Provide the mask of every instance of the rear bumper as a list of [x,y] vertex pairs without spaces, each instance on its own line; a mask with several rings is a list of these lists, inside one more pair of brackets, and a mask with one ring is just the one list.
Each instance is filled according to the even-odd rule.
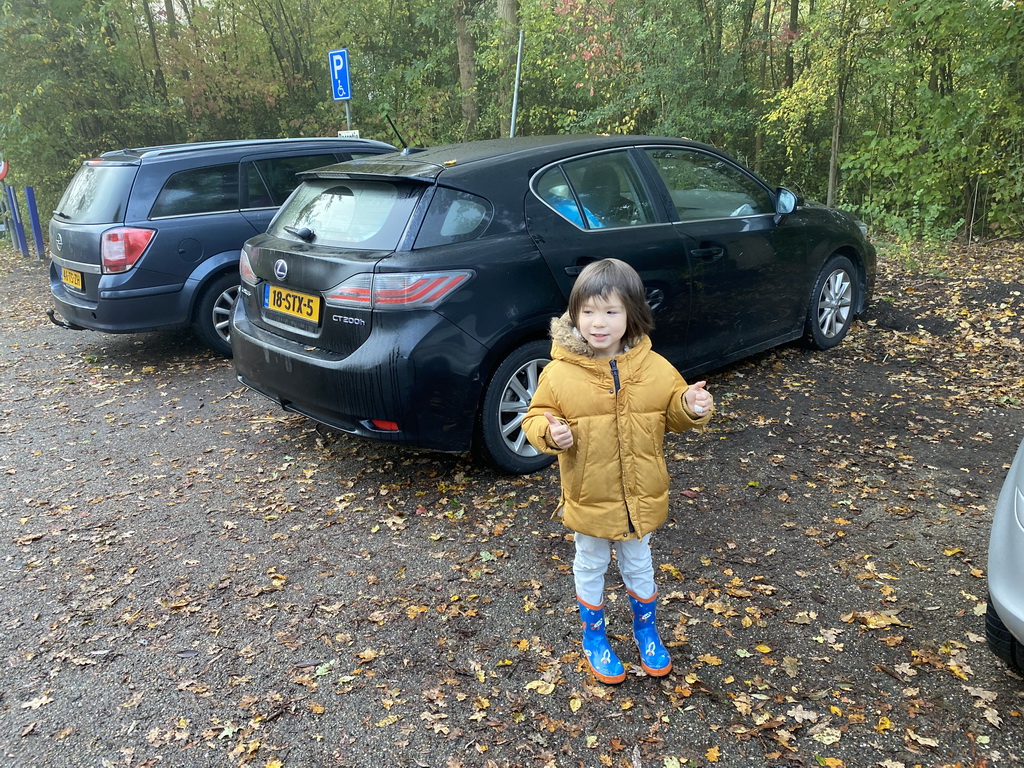
[[189,325],[190,297],[181,285],[129,290],[108,289],[103,285],[101,277],[100,299],[95,301],[69,290],[61,280],[59,270],[51,261],[49,276],[52,300],[55,311],[64,318],[66,327],[99,331],[109,333],[132,333],[181,328]]
[[[233,359],[239,381],[286,409],[356,436],[430,450],[461,452],[471,449],[481,388],[480,367],[486,349],[440,315],[425,311],[410,323],[410,313],[381,313],[366,341],[350,355],[345,356],[301,344],[263,330],[250,322],[244,302],[237,302],[231,324]],[[371,419],[396,423],[399,431],[385,431],[371,424]]]

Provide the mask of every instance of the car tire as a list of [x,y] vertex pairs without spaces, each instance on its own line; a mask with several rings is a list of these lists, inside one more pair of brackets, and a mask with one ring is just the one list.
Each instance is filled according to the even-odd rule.
[[847,334],[852,324],[858,297],[858,286],[855,269],[851,261],[844,256],[834,255],[826,263],[816,279],[809,304],[805,327],[806,339],[810,346],[819,350],[829,349],[839,344]]
[[219,354],[231,358],[230,328],[229,324],[231,313],[238,296],[240,279],[237,273],[229,272],[217,277],[204,288],[197,304],[193,324],[193,331],[203,344]]
[[1013,636],[1000,618],[990,600],[987,607],[985,627],[988,644],[992,652],[1007,663],[1013,670],[1024,675],[1024,646]]
[[519,347],[510,353],[498,367],[487,385],[479,417],[476,455],[499,470],[513,474],[527,474],[544,468],[551,464],[555,457],[539,452],[527,440],[520,426],[535,390],[540,372],[550,360],[550,341],[533,341]]

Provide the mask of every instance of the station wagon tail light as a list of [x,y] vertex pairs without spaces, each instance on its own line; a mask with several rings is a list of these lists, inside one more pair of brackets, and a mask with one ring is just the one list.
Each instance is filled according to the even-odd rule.
[[121,227],[103,232],[101,244],[101,261],[103,273],[108,274],[122,273],[131,269],[142,255],[155,234],[155,230]]
[[460,287],[468,282],[473,275],[473,271],[445,271],[441,272],[372,274],[366,273],[355,275],[324,294],[325,301],[332,306],[383,310],[431,309],[437,306]]

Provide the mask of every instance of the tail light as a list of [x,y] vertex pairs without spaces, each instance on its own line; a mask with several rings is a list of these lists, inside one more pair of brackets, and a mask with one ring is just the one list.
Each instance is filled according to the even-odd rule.
[[239,269],[240,277],[243,282],[254,285],[259,281],[252,267],[248,251],[243,249],[240,256]]
[[102,269],[105,274],[123,273],[131,269],[145,251],[156,231],[138,228],[121,227],[109,230],[103,234],[101,245],[101,257]]
[[364,273],[355,275],[324,294],[325,301],[332,306],[385,310],[420,309],[432,309],[446,299],[460,287],[468,282],[473,275],[472,271],[445,271],[443,272],[374,274]]

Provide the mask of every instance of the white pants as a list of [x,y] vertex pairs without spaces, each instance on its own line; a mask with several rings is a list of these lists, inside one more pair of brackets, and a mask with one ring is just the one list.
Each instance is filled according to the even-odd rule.
[[[577,596],[590,606],[597,607],[602,606],[605,586],[605,575],[611,560],[612,541],[575,533],[575,554],[573,569]],[[645,600],[653,596],[656,590],[649,534],[643,538],[614,542],[621,577],[626,588],[638,598]]]

